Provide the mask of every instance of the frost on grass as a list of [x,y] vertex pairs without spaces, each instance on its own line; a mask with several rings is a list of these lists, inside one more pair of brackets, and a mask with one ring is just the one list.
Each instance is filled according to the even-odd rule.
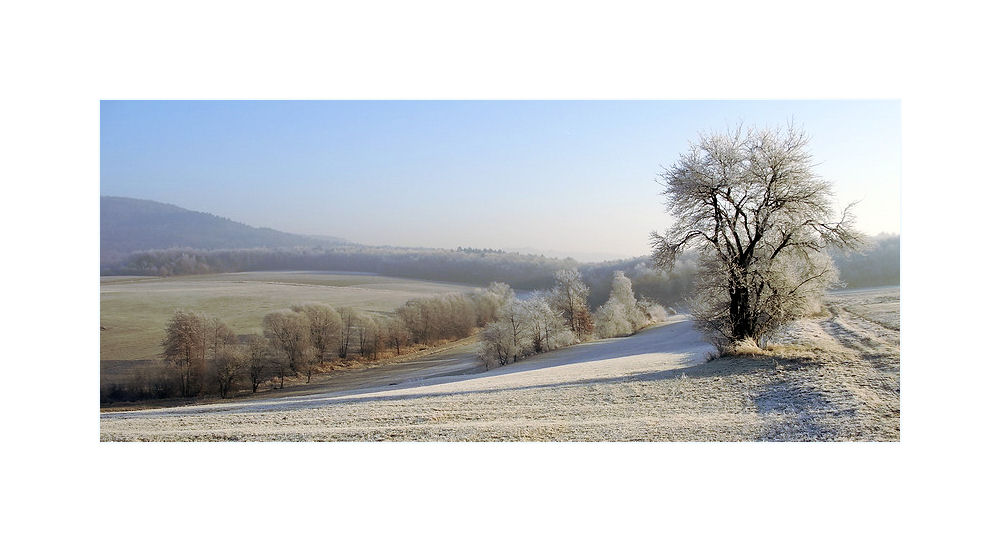
[[790,326],[781,340],[772,339],[761,354],[702,361],[712,349],[684,317],[672,317],[667,324],[643,330],[633,336],[586,343],[533,356],[521,362],[479,375],[434,378],[407,386],[265,400],[101,415],[101,440],[286,440],[400,441],[644,441],[849,440],[899,440],[899,332],[854,315],[871,296],[845,301],[834,299],[826,316]]

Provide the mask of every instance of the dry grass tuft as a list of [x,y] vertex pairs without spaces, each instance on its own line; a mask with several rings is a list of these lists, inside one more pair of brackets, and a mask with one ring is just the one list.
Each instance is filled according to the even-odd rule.
[[760,348],[756,341],[748,338],[733,342],[725,347],[722,352],[724,356],[741,357],[756,357],[765,355],[764,350]]

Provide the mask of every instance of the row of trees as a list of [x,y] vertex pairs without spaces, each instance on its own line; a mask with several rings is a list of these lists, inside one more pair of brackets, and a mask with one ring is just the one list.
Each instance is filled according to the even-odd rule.
[[209,392],[217,393],[224,399],[243,388],[256,393],[267,382],[280,390],[289,376],[304,376],[308,383],[314,374],[345,360],[363,359],[374,360],[387,353],[399,355],[414,345],[429,345],[470,336],[479,328],[494,320],[505,302],[513,297],[513,291],[508,285],[495,283],[488,288],[465,294],[447,294],[410,300],[390,315],[371,314],[348,307],[335,308],[321,303],[308,303],[268,313],[262,319],[262,332],[238,336],[218,318],[191,311],[177,311],[166,325],[162,356],[167,366],[148,369],[130,382],[113,384],[101,394],[104,401],[147,399],[177,396],[190,397]]
[[130,400],[180,396],[189,397],[211,392],[225,398],[242,389],[256,393],[265,383],[281,389],[289,376],[304,376],[308,383],[314,374],[344,360],[360,358],[374,360],[386,353],[398,355],[413,345],[429,345],[470,336],[480,329],[481,354],[490,366],[509,364],[534,353],[544,352],[589,339],[627,335],[666,316],[665,310],[654,302],[636,300],[630,280],[621,271],[615,275],[608,301],[592,314],[586,303],[589,289],[577,270],[557,270],[554,287],[519,300],[510,286],[500,282],[474,292],[412,299],[389,315],[369,314],[350,307],[335,308],[319,303],[308,303],[268,313],[262,319],[262,332],[238,336],[218,318],[191,311],[177,311],[166,325],[162,356],[168,365],[142,373],[127,385],[117,384],[104,395],[103,400]]
[[185,248],[139,251],[131,254],[122,263],[102,268],[102,274],[147,275],[156,276],[293,269],[300,270],[367,272],[401,277],[472,284],[485,287],[493,282],[505,282],[519,289],[548,288],[555,270],[577,266],[575,261],[498,251],[465,249],[459,250],[358,246],[352,245],[328,248],[312,247],[295,248],[199,249]]
[[518,299],[511,292],[504,296],[495,320],[487,324],[480,334],[480,357],[491,367],[513,363],[524,357],[595,338],[606,338],[630,335],[653,322],[666,320],[667,312],[662,306],[647,300],[637,300],[632,290],[631,281],[620,271],[614,275],[609,299],[592,315],[587,305],[589,290],[578,270],[559,270],[555,275],[555,285],[550,290],[533,292],[527,299]]

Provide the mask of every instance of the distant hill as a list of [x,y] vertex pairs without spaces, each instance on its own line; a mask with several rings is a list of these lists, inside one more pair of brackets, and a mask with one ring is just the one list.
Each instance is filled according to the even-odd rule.
[[326,247],[350,244],[344,240],[332,237],[315,237],[291,234],[267,228],[257,228],[207,213],[192,211],[173,205],[147,200],[120,197],[102,196],[100,203],[100,221],[101,267],[123,261],[131,252],[144,250],[177,248],[218,249],[301,247]]

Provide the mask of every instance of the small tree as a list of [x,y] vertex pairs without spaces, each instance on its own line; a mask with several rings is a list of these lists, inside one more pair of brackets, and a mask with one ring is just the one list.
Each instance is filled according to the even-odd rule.
[[356,311],[350,307],[341,307],[336,310],[341,319],[340,337],[338,343],[338,354],[341,359],[348,357],[351,340],[358,315]]
[[608,301],[595,312],[595,329],[598,335],[605,338],[631,335],[649,323],[649,316],[640,308],[633,292],[631,280],[621,271],[616,271],[612,279],[611,289]]
[[522,304],[531,339],[531,344],[535,353],[540,353],[562,347],[575,342],[575,338],[562,319],[550,306],[545,295],[537,291]]
[[[235,333],[224,323],[218,317],[204,318],[205,333],[204,336],[206,352],[206,363],[214,367],[218,365],[221,356],[224,351],[237,344],[237,338]],[[207,387],[211,386],[214,375],[205,373]]]
[[531,323],[527,309],[523,301],[514,299],[500,310],[497,320],[486,325],[480,334],[480,357],[487,362],[487,367],[512,363],[532,351]]
[[861,235],[854,230],[850,205],[839,214],[832,209],[832,185],[815,175],[805,133],[791,125],[785,130],[736,129],[726,133],[705,135],[659,176],[674,225],[663,234],[651,233],[654,263],[669,270],[681,253],[692,248],[700,253],[700,270],[693,307],[695,316],[702,329],[725,343],[747,339],[757,342],[765,333],[790,320],[802,316],[808,307],[817,305],[820,294],[836,280],[836,270],[825,253],[826,247],[857,248],[863,243]]
[[356,332],[358,353],[361,356],[371,358],[371,352],[373,349],[373,334],[375,333],[376,323],[372,317],[364,313],[357,318]]
[[[304,315],[286,309],[269,313],[264,316],[263,323],[265,334],[274,350],[283,355],[285,364],[289,370],[294,372],[303,369],[303,362],[307,349],[310,348],[309,321]],[[285,370],[281,369],[278,373],[282,389]]]
[[548,298],[554,310],[562,315],[571,331],[579,338],[584,338],[593,331],[593,322],[586,302],[590,289],[583,281],[580,272],[575,269],[562,269],[555,273],[556,284],[551,290]]
[[366,357],[370,360],[376,360],[378,356],[379,351],[383,349],[386,341],[386,333],[385,326],[380,318],[370,317],[366,317],[361,319],[360,327],[363,331],[364,337],[364,345],[359,347],[362,355]]
[[207,319],[204,315],[190,311],[182,311],[178,310],[173,316],[166,326],[166,336],[162,343],[162,357],[169,362],[176,368],[179,379],[179,390],[182,396],[189,396],[198,393],[198,386],[205,369],[207,341]]
[[300,370],[305,373],[307,378],[306,383],[310,383],[312,375],[315,371],[320,359],[318,350],[313,345],[307,345],[301,353],[301,357],[299,361]]
[[410,332],[400,318],[394,315],[386,320],[385,325],[385,330],[386,340],[390,346],[394,348],[397,356],[400,355],[402,346],[409,344],[410,338]]
[[[283,389],[284,378],[289,374],[288,364],[281,355],[274,355],[269,357],[269,364],[270,373],[273,377],[278,379],[278,389]],[[274,389],[273,381],[271,387]]]
[[247,357],[244,350],[234,345],[227,345],[220,348],[214,360],[215,369],[214,374],[216,384],[221,398],[226,398],[235,390],[236,384],[240,374],[242,374]]
[[317,363],[323,361],[326,356],[339,341],[343,323],[339,314],[329,306],[321,303],[309,303],[309,304],[293,306],[291,310],[304,314],[308,320],[310,342],[316,351]]
[[515,296],[513,290],[508,284],[493,281],[487,289],[478,291],[473,294],[473,299],[476,312],[476,325],[481,327],[495,320],[500,309],[512,300]]
[[253,393],[257,392],[260,384],[265,380],[268,368],[270,364],[269,359],[269,346],[266,339],[262,335],[254,334],[249,337],[246,353],[247,353],[246,369]]

